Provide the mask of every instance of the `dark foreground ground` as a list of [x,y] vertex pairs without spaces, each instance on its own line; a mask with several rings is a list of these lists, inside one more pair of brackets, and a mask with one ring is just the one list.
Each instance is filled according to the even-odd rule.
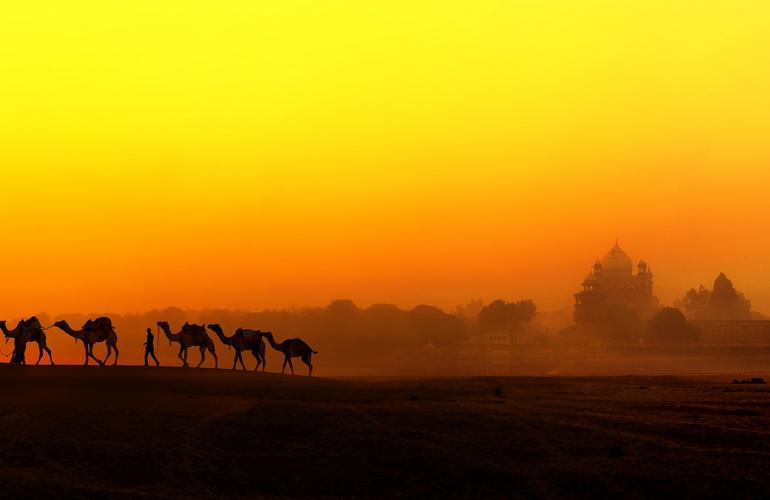
[[0,487],[4,496],[92,496],[115,497],[160,496],[373,496],[452,497],[672,496],[768,496],[770,489],[770,387],[727,384],[731,377],[704,379],[664,377],[497,378],[422,380],[334,380],[209,370],[78,367],[2,367],[0,373],[4,383],[0,404]]

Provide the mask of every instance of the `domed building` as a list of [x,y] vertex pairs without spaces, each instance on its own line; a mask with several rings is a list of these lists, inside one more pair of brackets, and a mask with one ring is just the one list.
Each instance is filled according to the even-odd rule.
[[658,301],[652,292],[652,273],[648,265],[642,259],[637,265],[635,274],[632,260],[620,247],[617,242],[602,259],[594,263],[592,272],[587,275],[582,284],[582,291],[575,295],[575,309],[574,318],[577,323],[587,323],[601,321],[608,307],[616,305],[624,306],[638,314],[640,318],[644,319],[653,315],[658,306]]

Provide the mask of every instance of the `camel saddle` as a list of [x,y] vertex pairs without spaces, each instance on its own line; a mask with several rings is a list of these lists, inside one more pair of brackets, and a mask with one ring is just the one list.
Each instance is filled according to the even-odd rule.
[[21,327],[25,329],[37,329],[42,327],[37,317],[33,316],[29,318],[29,319],[21,321]]
[[83,326],[83,330],[90,331],[101,329],[114,329],[114,328],[110,319],[106,317],[100,317],[95,320],[88,319]]
[[249,330],[239,329],[236,333],[245,343],[250,344],[258,344],[260,341],[263,333],[259,330]]
[[196,323],[190,324],[189,322],[185,322],[185,323],[182,327],[181,331],[200,330],[204,330],[205,332],[205,327],[202,325],[194,324]]

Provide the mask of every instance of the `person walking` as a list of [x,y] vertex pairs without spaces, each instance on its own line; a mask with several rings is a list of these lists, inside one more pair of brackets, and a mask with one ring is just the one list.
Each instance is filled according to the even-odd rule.
[[155,362],[156,366],[160,366],[159,362],[154,352],[154,336],[150,328],[147,328],[147,336],[146,341],[144,344],[145,348],[144,359],[144,366],[148,366],[148,356],[152,356],[152,357]]

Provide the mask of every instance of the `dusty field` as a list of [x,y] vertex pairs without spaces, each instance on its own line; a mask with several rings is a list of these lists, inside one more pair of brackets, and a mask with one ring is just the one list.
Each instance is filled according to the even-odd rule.
[[730,386],[731,377],[691,378],[657,377],[519,378],[416,380],[336,380],[208,370],[78,367],[2,367],[0,373],[4,383],[0,407],[3,437],[0,449],[0,474],[4,496],[93,496],[116,497],[155,496],[463,496],[508,497],[619,496],[644,497],[666,495],[766,496],[770,490],[770,386]]

